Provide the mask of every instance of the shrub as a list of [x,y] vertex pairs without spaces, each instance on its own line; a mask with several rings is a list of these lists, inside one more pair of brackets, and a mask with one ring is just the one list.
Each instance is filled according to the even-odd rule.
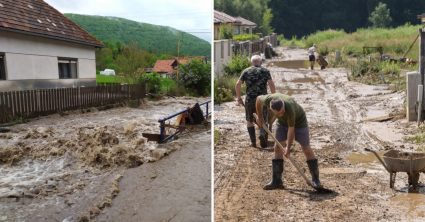
[[219,30],[219,39],[232,39],[233,36],[232,31],[232,26],[230,24],[226,24],[224,25],[220,25]]
[[238,35],[234,35],[233,38],[234,41],[239,41],[237,42],[241,41],[256,40],[260,39],[259,35],[253,34],[240,34]]
[[234,76],[239,76],[243,70],[251,66],[250,60],[245,56],[241,55],[235,55],[237,56],[233,56],[231,60],[228,64],[224,66],[223,70],[225,74],[225,75]]
[[147,92],[152,93],[159,93],[161,89],[161,81],[162,77],[159,74],[155,73],[145,73],[139,78],[139,82],[146,82]]

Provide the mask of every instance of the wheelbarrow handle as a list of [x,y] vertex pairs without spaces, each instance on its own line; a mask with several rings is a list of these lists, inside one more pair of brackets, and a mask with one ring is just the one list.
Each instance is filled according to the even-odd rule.
[[377,158],[384,167],[389,173],[392,173],[388,168],[384,161],[382,159],[378,154],[377,152],[368,148],[366,148],[363,150],[370,152],[372,152]]

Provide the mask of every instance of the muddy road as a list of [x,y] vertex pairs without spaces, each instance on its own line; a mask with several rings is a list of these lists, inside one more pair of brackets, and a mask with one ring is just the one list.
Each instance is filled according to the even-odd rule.
[[[9,127],[10,132],[0,133],[0,221],[98,221],[100,216],[113,215],[109,218],[121,218],[125,221],[130,221],[135,214],[129,211],[122,213],[123,210],[134,209],[140,214],[148,212],[154,214],[150,218],[157,220],[169,220],[173,218],[190,219],[195,217],[210,218],[210,168],[203,165],[210,166],[211,156],[211,132],[209,124],[191,127],[179,136],[178,140],[159,145],[143,137],[141,133],[159,133],[159,119],[192,106],[197,102],[205,102],[210,98],[190,98],[182,97],[175,99],[165,99],[157,101],[145,101],[139,108],[120,107],[102,111],[93,109],[86,113],[74,112],[44,117],[22,124]],[[144,198],[155,196],[164,196],[152,204],[162,204],[163,208],[153,211]],[[190,178],[187,172],[199,173],[199,178],[192,184],[185,184]],[[209,192],[199,192],[199,196],[186,194],[201,187]],[[130,195],[138,198],[131,201],[119,201],[122,197],[126,198]],[[179,189],[171,186],[170,178],[180,185]],[[158,181],[165,185],[157,186]],[[121,212],[118,217],[112,217],[119,214],[113,212]],[[165,214],[162,210],[168,210]]]
[[[278,48],[282,56],[266,62],[265,66],[270,69],[278,91],[293,96],[305,109],[309,123],[312,147],[319,160],[321,180],[324,186],[335,191],[331,194],[318,194],[303,181],[289,161],[285,161],[285,168],[283,178],[286,189],[280,190],[264,191],[261,187],[271,179],[271,160],[274,156],[273,150],[263,150],[251,148],[245,122],[244,109],[233,102],[223,104],[215,107],[215,128],[220,132],[219,141],[215,146],[215,182],[214,186],[215,196],[215,221],[402,221],[423,221],[425,217],[425,208],[422,204],[425,199],[422,186],[418,194],[407,193],[407,174],[398,173],[394,190],[389,188],[389,175],[372,154],[364,152],[364,147],[380,151],[395,149],[415,152],[416,146],[405,141],[406,137],[417,131],[416,123],[408,123],[403,116],[405,93],[395,92],[387,85],[365,85],[347,80],[348,70],[333,68],[322,70],[316,65],[316,70],[310,71],[300,60],[308,59],[306,50]],[[298,143],[292,154],[310,178],[305,158]],[[386,116],[394,117],[386,121],[381,121]],[[273,146],[269,137],[269,149]],[[419,182],[425,182],[423,175]],[[287,60],[297,60],[288,63]]]

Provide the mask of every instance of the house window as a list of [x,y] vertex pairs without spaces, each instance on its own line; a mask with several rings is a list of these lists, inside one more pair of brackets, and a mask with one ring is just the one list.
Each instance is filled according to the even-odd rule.
[[77,67],[78,61],[77,59],[69,58],[58,58],[59,76],[60,79],[74,79],[78,77],[78,72]]
[[6,68],[5,61],[5,55],[4,53],[0,53],[0,80],[6,80],[6,70],[5,66]]

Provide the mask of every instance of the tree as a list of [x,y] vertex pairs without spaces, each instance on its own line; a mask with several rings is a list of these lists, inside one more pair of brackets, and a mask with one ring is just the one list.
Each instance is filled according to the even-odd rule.
[[178,80],[179,84],[183,85],[186,89],[190,90],[196,94],[200,96],[205,96],[210,95],[211,87],[211,67],[210,63],[205,63],[201,60],[193,59],[187,64],[183,65],[179,65],[179,78]]
[[371,14],[368,19],[372,24],[373,27],[380,28],[388,27],[391,24],[392,20],[391,16],[390,15],[390,10],[385,3],[379,2],[375,9]]
[[140,49],[137,44],[133,42],[123,48],[121,54],[118,55],[116,61],[116,65],[119,67],[118,72],[124,79],[127,83],[134,83],[138,81],[144,72],[144,68],[148,66],[151,59],[153,55],[145,51]]
[[261,32],[265,35],[269,35],[269,34],[273,33],[273,28],[271,27],[271,23],[273,16],[271,9],[267,8],[263,14],[262,24],[261,24],[260,28]]

